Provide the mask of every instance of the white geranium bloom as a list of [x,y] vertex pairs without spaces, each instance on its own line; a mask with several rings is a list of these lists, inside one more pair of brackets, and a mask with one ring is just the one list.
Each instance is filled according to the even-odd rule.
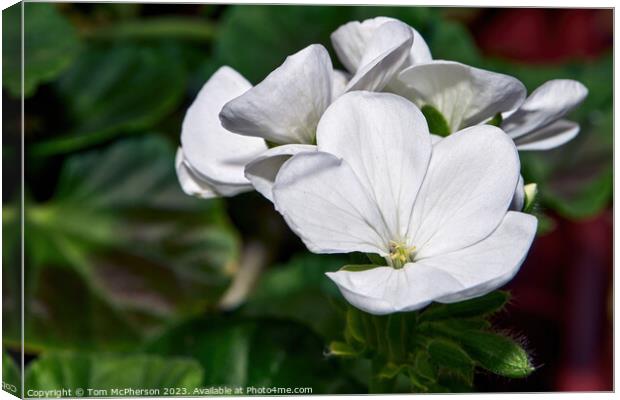
[[327,109],[317,128],[318,151],[297,154],[282,165],[273,188],[274,203],[289,225],[312,252],[323,253],[368,252],[385,256],[388,265],[361,271],[342,270],[328,274],[351,304],[369,313],[382,314],[419,309],[433,301],[455,302],[482,295],[502,285],[514,276],[525,257],[535,234],[536,220],[533,216],[508,210],[519,178],[519,160],[514,144],[500,128],[486,125],[472,127],[449,136],[433,146],[424,116],[416,106],[402,97],[385,93],[353,92],[342,96]]
[[516,111],[506,115],[501,125],[502,129],[513,139],[519,150],[547,150],[561,145],[573,139],[579,133],[579,125],[574,122],[561,119],[568,113],[584,101],[588,93],[587,87],[577,81],[565,79],[549,80],[533,91],[530,95]]
[[509,112],[518,108],[525,99],[526,90],[523,84],[515,78],[506,75],[480,69],[456,62],[439,60],[412,66],[402,71],[399,75],[399,80],[406,89],[398,92],[420,106],[430,105],[440,112],[444,116],[451,132],[482,123],[500,113]]

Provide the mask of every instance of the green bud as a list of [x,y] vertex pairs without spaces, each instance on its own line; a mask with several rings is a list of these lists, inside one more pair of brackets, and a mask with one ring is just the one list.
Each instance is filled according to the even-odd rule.
[[532,210],[536,200],[538,194],[537,183],[531,183],[524,186],[525,199],[524,203],[523,212],[530,213]]

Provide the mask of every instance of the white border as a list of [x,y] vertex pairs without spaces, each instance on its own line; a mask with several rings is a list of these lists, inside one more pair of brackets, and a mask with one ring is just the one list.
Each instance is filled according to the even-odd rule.
[[[233,4],[308,4],[331,5],[390,5],[413,6],[432,6],[483,7],[531,7],[578,8],[615,8],[616,1],[590,0],[586,2],[575,0],[552,0],[522,1],[518,3],[499,0],[477,0],[473,5],[471,1],[463,0],[444,1],[438,0],[415,1],[399,0],[364,2],[352,0],[339,0],[335,2],[328,0],[301,1],[291,0],[273,0],[269,1],[251,0],[239,0],[232,2],[187,0],[183,1],[159,0],[150,0],[142,3],[209,3],[220,4],[224,3]],[[500,394],[502,399],[518,400],[525,396],[529,398],[560,399],[582,399],[585,395],[589,399],[600,399],[615,398],[615,393],[571,392],[562,393],[543,393],[539,394],[525,393]],[[619,142],[614,140],[614,210],[616,199],[620,195],[619,182],[615,155],[620,146]],[[434,399],[453,399],[460,396],[489,398],[491,396],[498,396],[498,393],[475,393],[463,395],[430,395]],[[613,312],[614,320],[613,326],[614,332],[618,332],[618,309],[615,294],[615,289],[618,285],[618,274],[614,274],[614,308]],[[614,341],[614,371],[613,386],[615,389],[618,381],[618,370],[615,365],[619,350]],[[618,88],[614,70],[614,117],[620,115],[618,105],[615,100],[615,94]],[[381,395],[375,397],[390,399],[410,399],[412,395]],[[4,9],[16,3],[16,0],[0,0],[0,7]],[[250,397],[258,399],[272,399],[273,397],[254,396],[232,397],[225,397],[229,399],[246,399]],[[0,400],[17,398],[4,391],[0,390]],[[616,249],[620,248],[620,240],[614,233],[614,266]],[[617,43],[614,36],[614,65],[618,65]],[[333,397],[329,396],[313,395],[315,396],[286,396],[302,399],[311,399],[319,397]],[[360,396],[332,396],[342,399],[352,399]],[[136,1],[127,1],[118,0],[107,2],[132,3]],[[614,227],[617,221],[617,216],[614,211]],[[81,2],[101,2],[94,0],[84,0]],[[140,397],[140,399],[162,399],[158,398]],[[615,9],[614,10],[614,34],[615,32]],[[0,88],[3,81],[0,73]],[[3,326],[0,318],[0,333]],[[0,33],[3,24],[0,19]],[[0,41],[0,54],[1,56],[2,45]],[[615,137],[615,118],[614,120],[614,139]],[[0,164],[0,182],[2,169]],[[0,109],[0,119],[3,113]],[[0,230],[0,240],[2,234]]]

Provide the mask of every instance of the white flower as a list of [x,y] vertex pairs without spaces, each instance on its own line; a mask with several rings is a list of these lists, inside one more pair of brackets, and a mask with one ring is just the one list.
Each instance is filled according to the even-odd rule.
[[525,257],[536,231],[536,220],[533,216],[508,210],[519,176],[519,159],[514,145],[505,133],[493,126],[477,126],[452,134],[433,147],[424,116],[417,107],[402,97],[385,93],[352,92],[342,96],[326,110],[317,128],[318,151],[297,154],[282,166],[273,188],[274,203],[289,225],[311,251],[318,253],[338,253],[357,252],[376,253],[386,258],[389,265],[361,271],[342,270],[328,274],[348,301],[360,309],[376,315],[418,309],[433,301],[454,302],[482,295],[502,285],[514,276]]
[[561,145],[573,139],[579,133],[579,125],[574,122],[561,119],[568,113],[584,101],[588,93],[587,88],[579,82],[565,79],[549,80],[533,91],[530,95],[516,111],[506,115],[501,125],[502,129],[514,140],[518,150],[547,150]]
[[513,111],[519,107],[525,98],[526,92],[524,85],[517,79],[506,75],[480,69],[456,62],[438,60],[412,66],[402,71],[399,75],[399,80],[404,87],[397,92],[414,102],[421,107],[428,105],[432,106],[444,116],[451,132],[482,123],[501,113]]

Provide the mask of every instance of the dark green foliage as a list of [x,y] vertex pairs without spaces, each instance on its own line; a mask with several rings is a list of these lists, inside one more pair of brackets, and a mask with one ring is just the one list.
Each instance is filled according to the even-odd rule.
[[[53,80],[74,61],[79,50],[80,44],[75,27],[59,12],[55,4],[45,3],[26,3],[24,7],[24,97],[32,96],[39,84]],[[3,11],[3,51],[10,57],[3,57],[3,85],[14,97],[20,97],[21,89],[21,2]]]
[[[211,307],[222,293],[234,272],[239,250],[238,236],[228,222],[220,201],[205,202],[185,196],[179,189],[174,170],[174,148],[163,138],[154,135],[125,140],[102,150],[79,154],[67,159],[60,175],[55,195],[45,203],[28,202],[25,210],[26,254],[26,348],[37,352],[50,348],[73,348],[106,349],[129,348],[170,321]],[[17,345],[19,338],[19,326],[5,332],[4,341]],[[8,279],[20,272],[16,265],[4,273]],[[11,315],[18,315],[16,304],[11,302],[14,308],[4,308]],[[9,258],[12,249],[7,249],[4,255]],[[43,306],[46,313],[34,311]]]
[[323,357],[324,341],[300,324],[276,319],[242,319],[211,316],[207,318],[188,321],[173,328],[160,337],[146,345],[145,352],[170,356],[190,356],[199,361],[204,370],[203,386],[213,385],[271,387],[313,387],[313,394],[346,392],[352,388],[348,378],[338,376],[335,361]]

